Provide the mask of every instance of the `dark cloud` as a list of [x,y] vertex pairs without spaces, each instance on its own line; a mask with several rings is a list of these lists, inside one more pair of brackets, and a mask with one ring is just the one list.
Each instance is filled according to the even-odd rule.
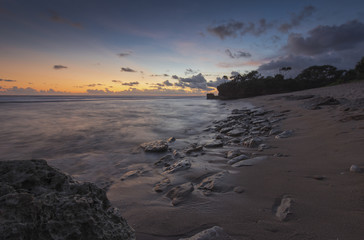
[[104,84],[96,83],[98,84],[89,84],[85,86],[90,87],[104,86]]
[[314,13],[315,9],[315,7],[311,6],[307,6],[298,14],[293,13],[291,16],[291,19],[289,23],[285,23],[279,26],[278,29],[280,31],[284,33],[288,32],[291,29],[296,26],[299,26],[303,20],[309,17]]
[[234,53],[231,52],[231,50],[227,49],[226,48],[225,52],[229,57],[234,59],[243,58],[248,58],[252,56],[249,52],[246,52],[239,50]]
[[176,75],[172,75],[172,79],[177,79],[178,81],[179,77]]
[[121,72],[137,72],[137,71],[128,67],[122,67],[121,70]]
[[126,52],[118,53],[117,56],[122,57],[126,57],[131,55],[132,53],[132,51],[128,51]]
[[132,86],[137,85],[140,83],[136,81],[134,82],[122,83],[122,85],[127,86]]
[[52,89],[46,90],[42,90],[38,91],[35,89],[29,87],[25,88],[17,87],[15,86],[11,88],[2,88],[5,90],[1,92],[7,94],[22,94],[26,95],[43,94],[63,94],[66,92],[59,92]]
[[112,82],[117,83],[122,83],[122,81],[118,80],[112,80]]
[[186,68],[185,75],[190,75],[199,73],[198,72],[198,70],[194,70],[190,68],[188,68],[187,70]]
[[227,79],[223,78],[217,77],[215,81],[211,81],[207,82],[207,86],[216,88],[218,86],[223,83],[227,82]]
[[78,28],[83,28],[83,27],[80,23],[76,23],[60,16],[57,12],[53,11],[50,11],[51,17],[50,15],[50,19],[54,22],[56,22],[70,25],[70,26]]
[[163,83],[164,86],[172,86],[174,85],[170,82],[168,81],[170,80],[165,80]]
[[16,82],[16,80],[4,79],[0,79],[0,81],[9,82]]
[[55,65],[54,64],[53,69],[58,70],[65,69],[69,67],[62,65]]
[[308,56],[311,56],[324,53],[331,51],[340,51],[355,48],[359,44],[364,42],[364,23],[354,20],[338,26],[319,26],[309,31],[307,38],[300,34],[290,34],[287,44],[284,49],[293,54],[300,54]]
[[210,27],[206,30],[209,32],[213,35],[215,35],[221,39],[225,39],[227,37],[231,37],[236,38],[238,35],[243,36],[247,34],[251,34],[257,36],[259,36],[264,33],[269,29],[273,27],[273,24],[266,21],[266,19],[260,19],[259,22],[255,23],[250,22],[248,23],[241,22],[237,21],[231,21],[225,24],[213,27]]
[[152,74],[154,75],[150,75],[150,77],[167,77],[170,75],[166,74]]
[[184,78],[180,77],[178,83],[175,83],[175,87],[176,86],[184,88],[187,87],[192,89],[205,90],[211,90],[211,88],[207,86],[207,81],[204,76],[200,73],[198,74],[188,78]]

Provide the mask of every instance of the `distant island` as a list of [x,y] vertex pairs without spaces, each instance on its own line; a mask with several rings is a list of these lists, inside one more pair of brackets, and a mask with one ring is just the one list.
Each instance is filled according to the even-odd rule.
[[[312,66],[305,69],[294,78],[285,78],[285,74],[292,70],[290,66],[279,68],[280,73],[273,76],[263,76],[257,71],[252,71],[243,75],[239,74],[230,77],[231,80],[217,86],[218,97],[211,93],[207,94],[207,99],[232,99],[245,98],[263,95],[289,92],[334,85],[356,81],[364,79],[364,56],[356,65],[354,69],[346,70],[339,70],[335,67],[330,65]],[[222,77],[227,80],[230,79],[226,76]]]

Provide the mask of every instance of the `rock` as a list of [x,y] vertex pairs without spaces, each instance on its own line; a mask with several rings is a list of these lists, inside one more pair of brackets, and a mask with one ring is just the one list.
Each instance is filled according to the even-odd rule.
[[245,146],[250,148],[254,148],[259,146],[263,141],[262,139],[257,137],[252,137],[254,138],[249,138],[249,139],[244,141],[243,144]]
[[232,128],[234,127],[225,127],[227,128],[223,128],[218,132],[222,133],[226,133],[234,129]]
[[232,165],[232,167],[237,167],[248,166],[252,166],[262,161],[267,159],[267,157],[265,156],[257,156],[259,157],[255,157],[250,159],[240,161]]
[[167,139],[167,142],[170,143],[176,141],[175,137],[171,137]]
[[209,148],[216,148],[221,147],[223,146],[223,142],[219,140],[213,140],[209,142],[204,145],[204,147]]
[[154,186],[153,190],[157,192],[162,192],[166,190],[170,185],[170,180],[167,178],[165,178],[162,180]]
[[239,186],[236,187],[232,190],[237,193],[241,193],[245,192],[245,189],[243,187]]
[[356,165],[351,165],[350,169],[350,173],[351,172],[359,173],[362,172],[362,169]]
[[144,151],[149,152],[163,152],[168,150],[168,143],[166,141],[162,140],[159,140],[155,141],[144,143],[140,145],[144,150]]
[[227,133],[228,136],[230,136],[234,137],[243,135],[246,131],[247,130],[240,128],[236,128],[238,129],[234,129],[228,132]]
[[305,103],[306,108],[310,110],[313,110],[320,109],[320,106],[327,105],[339,105],[340,103],[338,100],[332,97],[316,97],[306,102]]
[[175,187],[170,190],[166,195],[166,197],[170,198],[172,200],[171,203],[174,207],[175,206],[184,201],[188,196],[194,189],[193,184],[190,182],[183,184]]
[[238,156],[242,154],[242,153],[241,151],[236,149],[237,150],[232,150],[227,152],[226,154],[226,158],[229,158],[230,159]]
[[277,129],[273,129],[269,132],[269,136],[281,134],[279,133],[282,133],[282,130]]
[[185,151],[187,153],[185,154],[190,154],[194,152],[198,152],[203,150],[203,146],[195,144],[193,144],[190,148]]
[[106,196],[106,192],[95,185],[91,183],[80,183],[76,182],[70,177],[47,165],[46,161],[42,160],[30,160],[28,161],[0,161],[0,202],[1,222],[0,227],[1,239],[24,239],[37,240],[60,239],[78,239],[82,240],[91,239],[135,239],[135,235],[134,230],[130,227],[122,216],[117,208],[112,207]]
[[277,139],[287,138],[293,136],[294,131],[292,130],[288,130],[284,131],[281,133],[275,136],[276,140]]
[[265,144],[260,144],[258,147],[258,151],[262,151],[266,149],[269,149],[271,147],[269,145]]
[[280,204],[279,205],[276,209],[276,214],[275,214],[277,218],[281,221],[287,221],[291,214],[292,214],[291,209],[293,203],[293,199],[289,196],[284,196],[281,200]]
[[129,178],[134,177],[142,173],[142,170],[132,170],[127,172],[121,176],[120,180],[123,181]]
[[218,173],[217,173],[206,178],[202,180],[202,181],[197,187],[197,188],[205,191],[218,192],[227,192],[231,190],[232,188],[231,186],[226,184],[226,178],[229,173],[228,171],[223,171]]
[[167,167],[171,165],[171,164],[174,160],[174,156],[170,154],[166,155],[161,158],[156,162],[153,164],[157,166],[162,166]]
[[247,155],[243,154],[240,155],[233,158],[227,162],[229,165],[232,165],[243,160],[245,160],[249,158]]
[[182,158],[185,156],[183,155],[179,152],[177,150],[173,150],[172,155],[173,153],[173,157],[176,159],[178,158]]
[[205,230],[189,238],[182,238],[179,240],[233,240],[228,234],[224,232],[224,231],[221,227],[217,226],[215,226],[213,227]]
[[168,173],[169,174],[188,169],[191,167],[191,163],[190,161],[186,159],[181,159],[183,160],[180,160],[167,167],[164,168],[164,172]]

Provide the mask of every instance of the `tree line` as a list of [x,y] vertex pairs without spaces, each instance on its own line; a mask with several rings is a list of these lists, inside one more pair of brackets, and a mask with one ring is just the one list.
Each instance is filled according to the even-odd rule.
[[[230,99],[243,98],[269,94],[282,93],[320,87],[337,84],[345,83],[356,80],[364,80],[364,56],[356,65],[354,69],[346,70],[339,70],[335,67],[330,65],[312,66],[305,69],[294,78],[285,78],[284,74],[292,69],[291,67],[283,67],[279,69],[279,73],[274,76],[263,76],[257,71],[252,71],[242,75],[238,74],[230,77],[230,81],[226,82],[216,87],[219,93],[219,98],[224,99]],[[228,80],[227,76],[222,77]]]

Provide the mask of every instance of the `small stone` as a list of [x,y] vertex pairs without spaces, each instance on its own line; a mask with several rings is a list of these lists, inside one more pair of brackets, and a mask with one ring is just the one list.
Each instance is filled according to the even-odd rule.
[[265,156],[257,156],[259,157],[255,157],[250,159],[240,161],[232,165],[232,167],[237,167],[248,166],[252,166],[262,161],[267,159],[267,157]]
[[224,232],[222,228],[218,226],[214,226],[214,227],[205,230],[189,238],[182,238],[178,240],[233,240],[228,234]]
[[240,161],[245,160],[249,158],[247,155],[243,154],[240,155],[233,158],[227,162],[229,165],[232,165]]
[[199,190],[200,189],[205,191],[216,192],[227,192],[231,190],[232,188],[230,185],[226,184],[226,178],[229,173],[228,171],[224,171],[217,173],[206,178],[202,180],[202,182],[197,186]]
[[282,131],[278,129],[273,129],[269,132],[269,136],[281,134],[279,133],[282,133]]
[[281,200],[280,205],[277,207],[276,212],[276,216],[280,221],[284,221],[288,220],[289,216],[292,215],[291,208],[293,203],[293,199],[292,198],[288,196],[284,196]]
[[228,132],[227,133],[228,136],[230,136],[234,137],[243,135],[246,131],[247,130],[240,128],[236,128],[238,129],[234,129]]
[[243,142],[243,145],[250,148],[254,148],[260,145],[263,141],[262,139],[257,137],[252,137],[254,138],[251,138]]
[[226,154],[226,158],[229,158],[230,159],[238,156],[241,155],[241,151],[239,150],[230,150],[232,151],[228,151]]
[[153,164],[157,166],[162,166],[166,167],[171,165],[171,164],[174,160],[174,156],[171,154],[167,154],[169,155],[166,155],[161,158],[156,162]]
[[171,137],[167,139],[167,142],[170,143],[176,141],[175,137]]
[[245,192],[245,189],[243,187],[239,186],[238,186],[234,188],[234,192],[239,193],[239,194]]
[[170,185],[170,180],[167,178],[165,178],[162,180],[154,186],[153,190],[157,192],[162,192],[166,190]]
[[293,130],[288,130],[284,131],[281,133],[275,136],[276,140],[277,139],[287,138],[292,136],[294,132]]
[[355,165],[351,165],[350,169],[350,173],[351,172],[359,173],[363,171],[362,170],[359,166]]

